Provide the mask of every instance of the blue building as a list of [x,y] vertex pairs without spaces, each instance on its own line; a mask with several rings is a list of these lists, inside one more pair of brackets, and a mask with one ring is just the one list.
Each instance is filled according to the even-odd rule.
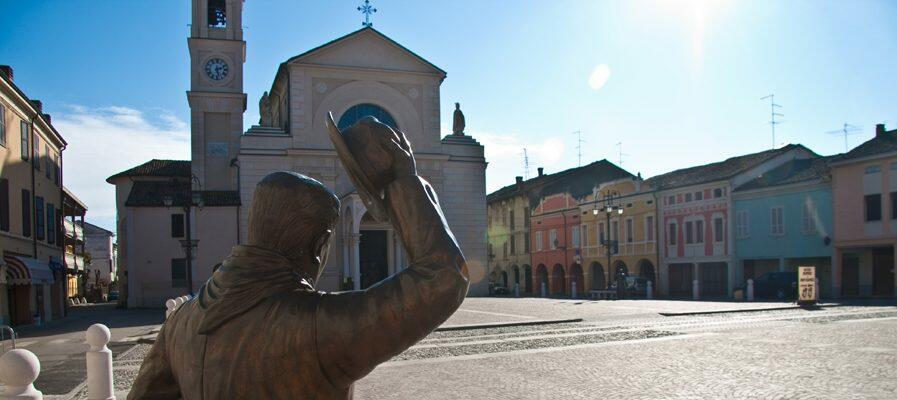
[[798,266],[815,266],[820,286],[820,297],[832,297],[833,216],[831,182],[828,165],[830,158],[821,157],[809,159],[794,159],[736,188],[734,194],[736,278],[741,285],[748,279],[755,279],[766,272],[781,271],[796,271]]

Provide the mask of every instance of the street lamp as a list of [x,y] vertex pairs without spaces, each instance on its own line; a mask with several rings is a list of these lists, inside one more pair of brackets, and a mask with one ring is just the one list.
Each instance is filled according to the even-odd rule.
[[[618,206],[611,203],[612,196],[608,194],[605,198],[605,203],[603,207],[593,209],[593,215],[597,216],[603,211],[606,215],[606,239],[602,243],[606,249],[608,271],[612,268],[612,248],[618,248],[618,240],[611,240],[611,215],[615,213],[622,215],[624,211],[622,206]],[[615,271],[617,286],[617,298],[623,298],[625,294],[624,287],[624,279],[622,271]]]
[[[193,241],[191,231],[191,212],[193,207],[203,208],[204,204],[201,191],[194,191],[188,188],[187,192],[189,195],[185,197],[185,201],[181,204],[176,204],[182,208],[185,214],[185,239],[181,240],[181,244],[184,249],[186,260],[186,269],[188,292],[190,296],[194,296],[193,285],[192,263],[193,255],[193,250],[197,247],[199,239]],[[176,205],[175,200],[174,196],[166,195],[162,199],[164,207],[169,208]]]

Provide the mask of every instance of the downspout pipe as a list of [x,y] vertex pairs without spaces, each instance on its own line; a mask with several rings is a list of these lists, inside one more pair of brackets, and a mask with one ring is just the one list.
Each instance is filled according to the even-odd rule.
[[34,159],[34,151],[35,147],[34,140],[35,135],[34,130],[34,122],[38,114],[36,114],[30,118],[30,130],[27,138],[29,142],[29,153],[28,155],[30,162],[29,168],[31,173],[31,195],[29,199],[31,214],[30,219],[33,253],[33,258],[38,259],[37,240],[35,199],[36,180],[34,163],[38,161]]

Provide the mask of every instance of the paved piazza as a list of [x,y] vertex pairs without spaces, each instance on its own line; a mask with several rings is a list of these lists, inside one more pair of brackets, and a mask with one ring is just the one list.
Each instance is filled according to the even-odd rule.
[[[748,303],[654,300],[592,301],[526,298],[470,298],[443,326],[451,329],[437,331],[406,352],[379,367],[356,385],[356,399],[562,399],[630,398],[643,399],[678,398],[897,398],[897,309],[894,302],[832,305],[816,310],[798,309],[787,303]],[[143,324],[136,322],[113,328],[113,349],[116,353],[115,376],[117,396],[123,399],[150,345],[133,343],[133,336],[159,327],[154,321]],[[50,362],[38,382],[48,399],[87,398],[82,386]],[[583,321],[456,330],[461,325],[541,321],[579,318]],[[91,317],[85,314],[75,330],[69,328],[65,336],[43,336],[40,340],[50,342],[78,334]],[[21,340],[43,358],[52,354],[33,339]],[[664,316],[660,313],[697,313],[731,311],[708,314]]]

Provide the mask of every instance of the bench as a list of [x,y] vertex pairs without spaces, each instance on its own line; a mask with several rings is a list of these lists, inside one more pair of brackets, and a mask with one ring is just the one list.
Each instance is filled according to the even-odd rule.
[[617,299],[617,294],[615,290],[591,290],[590,295],[592,299]]

